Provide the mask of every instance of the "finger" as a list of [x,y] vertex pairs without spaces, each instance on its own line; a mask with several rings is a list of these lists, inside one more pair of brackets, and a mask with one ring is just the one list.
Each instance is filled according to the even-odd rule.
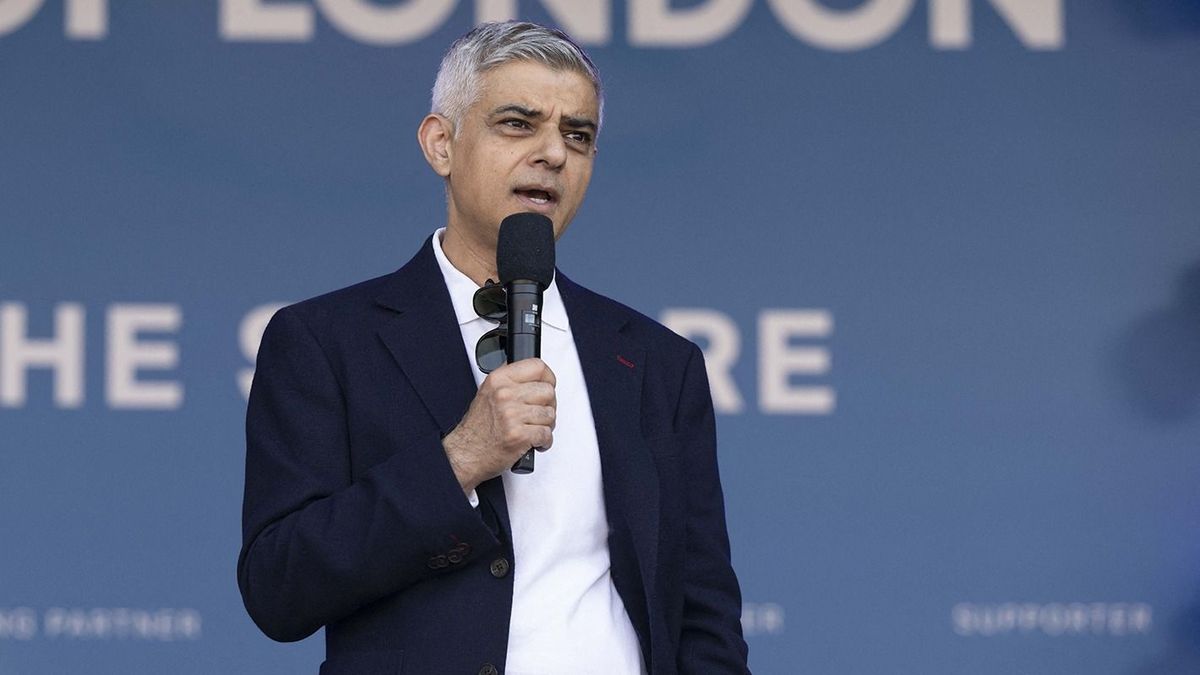
[[530,440],[529,446],[540,452],[544,452],[552,446],[553,442],[553,433],[548,427],[539,425],[531,425],[527,427]]
[[510,385],[518,383],[513,377],[513,372],[509,368],[511,364],[505,364],[489,373],[485,377],[479,388],[480,392],[498,390]]
[[531,358],[518,361],[502,366],[494,371],[493,374],[503,371],[507,377],[517,382],[530,382],[544,380],[546,376],[544,372],[548,371],[548,367],[541,359],[535,358]]
[[554,387],[546,382],[533,382],[520,385],[519,399],[526,404],[544,406],[556,406],[556,396]]
[[543,362],[544,368],[541,374],[541,380],[548,383],[552,387],[556,386],[557,380],[555,375],[548,365]]
[[550,429],[554,428],[556,424],[556,409],[552,406],[528,406],[523,420],[525,424],[530,425],[544,426]]

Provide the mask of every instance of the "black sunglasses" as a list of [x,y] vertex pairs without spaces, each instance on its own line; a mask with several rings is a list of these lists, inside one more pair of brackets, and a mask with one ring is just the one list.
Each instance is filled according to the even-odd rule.
[[507,302],[504,287],[489,278],[483,287],[479,288],[473,296],[473,307],[478,316],[499,325],[485,333],[476,344],[475,355],[477,366],[482,373],[490,373],[507,362]]

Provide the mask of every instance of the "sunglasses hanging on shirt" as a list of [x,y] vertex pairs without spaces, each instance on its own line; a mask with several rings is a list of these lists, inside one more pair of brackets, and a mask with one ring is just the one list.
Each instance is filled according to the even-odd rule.
[[504,287],[489,278],[484,285],[475,292],[472,303],[475,311],[479,317],[500,324],[495,328],[490,330],[480,337],[475,349],[476,364],[480,371],[487,374],[507,363],[507,302]]

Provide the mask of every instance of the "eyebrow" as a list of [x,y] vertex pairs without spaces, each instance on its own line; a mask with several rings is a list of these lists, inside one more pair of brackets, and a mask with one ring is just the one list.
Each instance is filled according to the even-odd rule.
[[565,116],[563,119],[563,124],[570,128],[580,129],[587,128],[593,131],[597,129],[596,123],[590,119],[583,117],[579,117]]
[[[539,110],[530,108],[517,104],[508,104],[499,107],[493,110],[492,115],[497,115],[505,113],[514,113],[532,119],[541,119],[545,117],[544,113]],[[563,125],[569,128],[580,129],[590,129],[594,131],[597,129],[597,124],[592,120],[586,117],[563,116]]]
[[532,118],[540,118],[544,115],[541,111],[529,108],[516,104],[508,104],[494,109],[492,114],[497,115],[505,113],[516,113],[522,116]]

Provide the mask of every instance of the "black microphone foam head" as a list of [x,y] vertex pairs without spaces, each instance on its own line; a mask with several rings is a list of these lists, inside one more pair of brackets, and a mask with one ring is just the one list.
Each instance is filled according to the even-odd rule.
[[501,285],[517,280],[533,281],[544,287],[548,287],[553,278],[555,257],[553,225],[548,217],[535,213],[516,213],[505,218],[500,225],[497,249],[497,269]]

